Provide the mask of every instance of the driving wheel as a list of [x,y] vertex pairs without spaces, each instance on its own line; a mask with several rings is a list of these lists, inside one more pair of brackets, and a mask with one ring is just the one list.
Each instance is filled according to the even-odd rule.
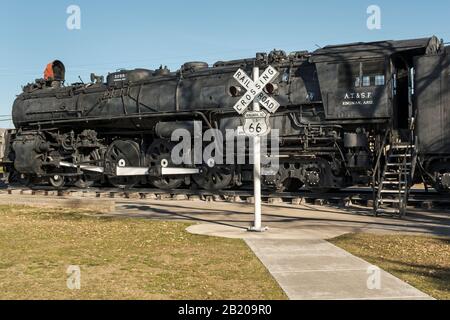
[[194,182],[201,188],[207,190],[220,190],[225,189],[231,186],[233,180],[234,166],[230,165],[217,165],[212,167],[206,166],[203,167],[200,174],[194,175],[193,178]]
[[117,167],[139,167],[141,162],[139,145],[135,142],[130,140],[115,140],[108,148],[105,154],[105,173],[107,174],[108,180],[115,187],[123,189],[129,189],[136,185],[140,180],[139,176],[132,175],[128,176],[117,176],[116,171]]
[[[102,175],[99,173],[85,171],[85,173],[76,180],[74,184],[77,188],[83,189],[92,187],[96,181],[100,180]],[[100,154],[98,150],[94,150],[88,154],[84,154],[80,156],[81,163],[86,165],[99,166],[101,158]]]

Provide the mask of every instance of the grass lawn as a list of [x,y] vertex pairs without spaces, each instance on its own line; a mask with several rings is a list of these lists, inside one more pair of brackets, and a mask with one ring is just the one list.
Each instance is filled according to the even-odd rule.
[[[268,272],[243,241],[187,234],[184,229],[190,224],[136,219],[123,219],[103,218],[92,213],[58,209],[44,209],[15,206],[0,206],[0,299],[286,299],[285,295]],[[81,270],[81,290],[71,290],[66,287],[68,265],[78,265]]]
[[450,299],[450,238],[445,238],[414,236],[394,235],[353,234],[349,234],[331,240],[330,242],[371,263],[389,272],[413,286],[437,299]]

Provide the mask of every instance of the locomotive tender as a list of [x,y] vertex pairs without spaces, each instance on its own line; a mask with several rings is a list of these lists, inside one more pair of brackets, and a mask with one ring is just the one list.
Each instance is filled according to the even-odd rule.
[[[49,183],[55,187],[71,184],[84,188],[97,183],[126,187],[142,184],[151,184],[159,188],[172,189],[184,185],[216,190],[240,186],[253,179],[250,165],[200,165],[195,174],[161,175],[161,161],[169,159],[174,143],[170,141],[170,133],[177,128],[192,130],[195,121],[201,121],[202,129],[215,128],[222,130],[241,127],[241,120],[232,107],[245,92],[232,77],[239,67],[250,74],[254,65],[263,70],[270,64],[280,72],[278,78],[264,89],[267,94],[273,97],[282,105],[270,119],[271,127],[280,130],[279,157],[281,166],[276,174],[264,178],[265,186],[292,191],[303,187],[322,191],[356,185],[377,185],[379,193],[402,193],[402,187],[389,188],[382,185],[410,186],[414,179],[421,179],[441,191],[450,190],[450,47],[445,47],[443,41],[434,37],[400,41],[386,41],[329,46],[311,52],[303,51],[290,53],[274,50],[268,54],[258,53],[255,58],[215,63],[212,67],[202,62],[188,62],[175,72],[162,67],[156,70],[138,69],[110,73],[106,78],[91,75],[91,83],[64,85],[65,67],[59,60],[47,65],[44,78],[26,86],[14,102],[12,113],[15,129],[8,132],[3,165],[11,181],[29,184]],[[119,167],[148,168],[143,175],[117,175]],[[394,179],[387,178],[393,171]]]

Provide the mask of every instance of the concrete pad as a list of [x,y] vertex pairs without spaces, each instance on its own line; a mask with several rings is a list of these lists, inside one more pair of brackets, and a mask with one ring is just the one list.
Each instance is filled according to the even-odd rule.
[[345,234],[345,231],[335,229],[331,230],[325,230],[327,229],[320,230],[294,229],[271,228],[266,232],[259,233],[257,232],[249,232],[246,227],[237,227],[219,224],[206,223],[204,224],[199,224],[190,226],[186,230],[191,233],[194,234],[240,239],[327,239],[336,237]]

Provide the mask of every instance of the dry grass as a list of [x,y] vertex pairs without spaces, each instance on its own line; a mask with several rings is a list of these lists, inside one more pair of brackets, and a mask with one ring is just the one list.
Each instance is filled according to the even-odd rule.
[[394,235],[354,234],[349,234],[331,240],[331,242],[338,246],[391,273],[422,291],[438,299],[450,300],[450,238],[443,238],[416,236]]
[[[285,295],[268,272],[243,241],[192,235],[185,232],[186,223],[163,222],[138,219],[110,219],[62,209],[40,209],[25,207],[0,206],[0,299],[286,299]],[[81,269],[81,290],[69,290],[66,285],[67,277],[66,270],[69,265],[78,265]]]

